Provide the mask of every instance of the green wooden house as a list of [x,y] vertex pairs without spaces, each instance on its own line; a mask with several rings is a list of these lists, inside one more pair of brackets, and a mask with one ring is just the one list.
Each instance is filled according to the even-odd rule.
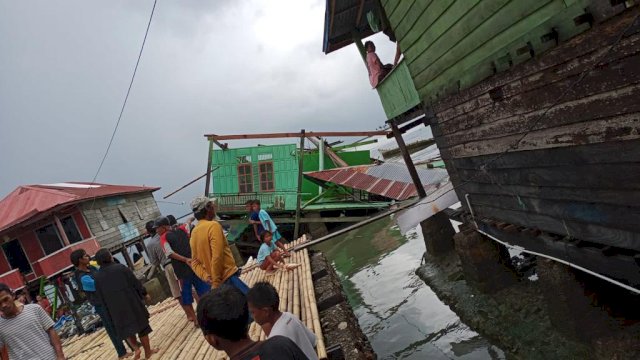
[[[296,210],[300,152],[295,144],[286,144],[238,148],[218,149],[212,150],[212,155],[211,167],[212,171],[210,197],[216,197],[218,201],[219,211],[225,213],[244,212],[244,205],[247,200],[254,199],[260,199],[263,207],[267,209],[289,212]],[[336,153],[349,165],[362,165],[371,163],[370,151],[345,151]],[[321,170],[321,163],[319,151],[304,151],[303,172]],[[317,184],[305,179],[302,184],[301,198],[304,203],[316,197],[322,192]],[[329,157],[323,154],[324,158],[322,169],[331,169],[336,167]],[[339,200],[335,197],[328,196],[324,201]]]
[[[402,133],[413,126],[429,125],[464,211],[473,221],[468,226],[490,237],[551,258],[559,259],[640,288],[640,274],[633,259],[640,257],[640,231],[638,227],[640,192],[627,186],[640,176],[640,24],[638,1],[610,0],[355,0],[326,1],[323,51],[327,54],[354,43],[363,55],[362,39],[382,30],[396,41],[405,58],[376,88],[401,151],[403,147]],[[575,243],[588,243],[597,248],[606,248],[606,254],[594,255]],[[512,233],[495,224],[509,224]],[[561,247],[549,239],[562,241]]]

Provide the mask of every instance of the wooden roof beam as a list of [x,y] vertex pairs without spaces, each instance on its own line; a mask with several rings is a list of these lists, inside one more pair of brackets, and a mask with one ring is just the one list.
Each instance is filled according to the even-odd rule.
[[356,28],[358,27],[361,21],[363,11],[365,2],[365,0],[361,0],[360,3],[359,7],[358,5],[358,10],[355,24]]
[[[209,140],[216,142],[228,140],[259,139],[288,138],[300,138],[300,132],[295,132],[293,133],[272,133],[250,134],[221,135],[211,134],[203,135]],[[355,131],[351,132],[306,132],[306,137],[357,137],[364,136],[368,137],[373,136],[386,136],[391,133],[388,131]]]

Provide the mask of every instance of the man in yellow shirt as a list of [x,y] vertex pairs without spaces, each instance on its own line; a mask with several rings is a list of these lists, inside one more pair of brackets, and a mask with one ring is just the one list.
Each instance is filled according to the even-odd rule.
[[209,283],[213,288],[217,288],[223,284],[231,285],[239,289],[245,296],[250,288],[239,278],[240,272],[237,267],[230,248],[221,226],[215,219],[215,202],[204,196],[198,196],[190,204],[198,223],[191,233],[190,244],[192,252],[192,268],[197,276]]

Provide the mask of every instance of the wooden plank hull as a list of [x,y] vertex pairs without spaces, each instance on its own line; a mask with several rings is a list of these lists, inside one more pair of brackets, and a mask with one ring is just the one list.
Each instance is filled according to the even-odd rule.
[[639,8],[633,8],[562,44],[538,58],[516,66],[455,94],[428,104],[435,115],[430,122],[439,148],[460,200],[468,194],[469,204],[477,221],[498,221],[558,234],[568,239],[577,239],[626,251],[640,252],[640,101],[640,21],[637,16]]

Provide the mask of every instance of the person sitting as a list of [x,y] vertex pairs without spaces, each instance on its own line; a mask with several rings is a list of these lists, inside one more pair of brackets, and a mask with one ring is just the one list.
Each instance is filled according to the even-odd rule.
[[276,224],[270,216],[265,210],[261,208],[261,202],[258,200],[253,200],[252,208],[254,212],[258,214],[259,221],[250,220],[249,222],[253,224],[261,224],[265,231],[269,231],[272,235],[274,240],[274,244],[272,245],[279,247],[286,257],[290,255],[289,254],[281,240],[285,240],[281,235]]
[[266,271],[268,273],[272,273],[277,267],[284,266],[284,262],[282,259],[282,253],[278,251],[276,247],[273,243],[273,238],[272,233],[268,231],[264,231],[261,235],[262,244],[259,249],[257,257],[257,262],[261,269]]
[[264,341],[253,341],[248,337],[249,323],[249,312],[246,297],[235,287],[223,284],[201,298],[201,300],[197,305],[197,317],[199,325],[207,342],[217,350],[224,351],[231,360],[275,359],[286,360],[308,359],[299,347],[287,337],[281,336],[274,336]]
[[373,88],[376,88],[380,82],[384,79],[393,68],[393,65],[389,64],[383,65],[375,52],[376,49],[374,43],[370,41],[365,42],[366,60],[370,83]]
[[313,360],[318,359],[318,355],[314,349],[317,339],[315,334],[310,330],[294,315],[288,312],[281,312],[279,309],[280,301],[278,293],[274,286],[267,282],[258,282],[252,287],[247,295],[248,308],[255,321],[260,325],[268,338],[276,336],[284,336],[292,340],[305,354],[308,358]]

